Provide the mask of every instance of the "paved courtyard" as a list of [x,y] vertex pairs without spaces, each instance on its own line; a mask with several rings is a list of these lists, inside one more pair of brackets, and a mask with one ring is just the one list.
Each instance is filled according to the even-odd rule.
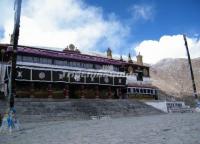
[[114,119],[106,118],[99,120],[67,121],[63,121],[28,123],[23,123],[20,131],[14,132],[11,134],[0,134],[0,144],[200,144],[200,113],[186,113],[182,114],[169,114],[148,116],[119,118]]

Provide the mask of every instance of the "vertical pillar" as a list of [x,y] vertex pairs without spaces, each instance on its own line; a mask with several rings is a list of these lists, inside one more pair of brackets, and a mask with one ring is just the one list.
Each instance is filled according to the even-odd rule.
[[33,81],[30,85],[31,89],[30,87],[30,98],[34,98],[34,90],[35,92],[34,88],[34,84]]
[[121,98],[122,100],[122,95],[121,88],[118,88],[117,90],[117,94],[120,100]]
[[112,99],[112,91],[110,85],[108,88],[108,98],[111,99]]
[[64,89],[64,93],[63,91],[65,99],[68,99],[69,97],[69,86],[67,84]]
[[84,85],[81,85],[81,99],[84,99],[85,97],[85,92]]
[[48,98],[50,98],[51,100],[52,96],[52,84],[49,84],[48,87]]
[[97,85],[95,89],[96,89],[95,96],[96,99],[99,99],[99,86]]
[[84,98],[88,98],[87,97],[89,93],[88,89],[86,85],[84,85],[84,89],[83,92]]

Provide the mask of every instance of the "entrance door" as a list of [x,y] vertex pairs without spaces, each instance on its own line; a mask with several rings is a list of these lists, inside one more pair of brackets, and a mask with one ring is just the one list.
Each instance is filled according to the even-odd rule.
[[138,72],[137,80],[139,81],[143,81],[143,73],[142,72]]

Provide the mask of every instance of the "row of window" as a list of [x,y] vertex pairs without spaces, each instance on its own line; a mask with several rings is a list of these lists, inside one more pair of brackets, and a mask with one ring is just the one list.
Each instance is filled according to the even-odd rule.
[[76,67],[87,68],[91,69],[96,68],[94,69],[99,69],[102,67],[97,67],[97,66],[92,64],[79,62],[69,61],[55,60],[54,59],[53,64],[63,66],[69,66]]
[[156,95],[156,90],[155,89],[145,88],[139,88],[136,87],[132,88],[128,88],[127,91],[128,94],[147,94]]
[[183,106],[183,104],[181,103],[167,103],[167,108],[179,107],[179,108]]
[[17,61],[28,62],[38,63],[47,64],[52,64],[52,59],[46,58],[33,57],[27,56],[19,56],[21,55],[17,56]]
[[[91,69],[105,69],[105,66],[103,65],[96,64],[86,63],[73,61],[55,60],[48,58],[37,57],[31,56],[33,57],[29,56],[19,56],[21,55],[17,56],[17,61],[28,62],[38,63],[45,64],[52,64],[62,66],[68,66],[77,67]],[[113,69],[111,70],[118,71],[119,71],[119,68],[114,66],[113,65]]]

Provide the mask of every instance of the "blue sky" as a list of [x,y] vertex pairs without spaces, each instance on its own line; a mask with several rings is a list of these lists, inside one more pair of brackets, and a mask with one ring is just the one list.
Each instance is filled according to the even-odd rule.
[[[199,39],[200,35],[200,0],[116,0],[43,0],[42,5],[40,0],[24,0],[22,8],[21,24],[19,44],[26,45],[50,47],[58,48],[60,50],[70,43],[74,43],[81,51],[87,51],[104,52],[109,46],[113,50],[114,56],[118,57],[122,54],[125,58],[130,53],[134,58],[140,51],[144,58],[145,62],[150,63],[155,63],[164,58],[173,58],[186,57],[186,55],[181,34],[185,33],[188,37],[188,41],[190,45],[191,54],[193,58],[200,57],[200,43]],[[3,15],[0,15],[0,42],[5,43],[9,43],[9,36],[12,32],[13,24],[13,0],[0,0],[0,10]]]
[[3,36],[4,31],[3,28],[0,28],[0,38],[4,37]]
[[[136,36],[130,40],[137,41],[141,41],[147,39],[159,39],[163,35],[171,35],[185,33],[189,35],[200,34],[200,1],[198,0],[116,0],[118,1],[112,0],[84,0],[88,3],[102,8],[105,14],[110,13],[115,13],[118,19],[124,23],[128,22],[132,26],[131,33],[135,34]],[[131,12],[131,7],[135,5],[140,5],[152,7],[152,19],[148,19],[146,20],[142,18],[138,18],[136,21],[132,19],[133,14]]]

